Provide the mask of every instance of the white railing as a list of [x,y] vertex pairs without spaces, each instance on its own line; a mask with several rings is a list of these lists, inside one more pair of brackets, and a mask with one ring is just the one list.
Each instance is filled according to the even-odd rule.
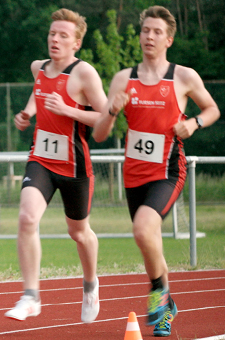
[[[187,156],[186,158],[188,167],[189,169],[188,173],[189,179],[189,220],[190,242],[190,263],[194,268],[197,264],[197,260],[196,225],[196,193],[195,176],[195,172],[196,164],[214,164],[225,163],[225,157],[217,157]],[[108,163],[116,163],[120,166],[124,161],[124,156],[120,154],[125,150],[121,149],[116,150],[114,149],[107,150],[91,150],[91,159],[93,163],[99,163],[103,162]],[[26,162],[28,156],[28,152],[0,152],[0,163],[5,162],[12,166],[10,168],[11,175],[14,175],[13,163],[18,162]],[[122,186],[122,182],[120,178],[119,186]],[[103,155],[99,155],[100,152]],[[98,155],[95,154],[98,153]]]

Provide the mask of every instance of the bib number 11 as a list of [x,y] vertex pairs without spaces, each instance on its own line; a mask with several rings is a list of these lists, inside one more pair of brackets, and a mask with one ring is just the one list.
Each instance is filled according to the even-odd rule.
[[36,155],[45,158],[57,160],[67,161],[68,159],[68,137],[63,135],[52,133],[42,130],[39,129],[37,132],[36,142],[35,146],[34,155]]

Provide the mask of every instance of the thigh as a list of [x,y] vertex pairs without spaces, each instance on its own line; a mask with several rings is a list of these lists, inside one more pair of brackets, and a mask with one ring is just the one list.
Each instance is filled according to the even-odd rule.
[[157,182],[152,182],[148,190],[145,198],[143,204],[150,207],[156,211],[161,217],[163,219],[165,218],[171,209],[173,205],[179,196],[180,195],[181,189],[180,185],[178,186],[176,181],[172,181],[167,179],[166,180],[156,181]]
[[94,189],[94,176],[87,178],[72,178],[60,176],[57,176],[57,182],[64,204],[65,213],[67,217],[73,220],[82,220],[86,218],[90,213],[92,200]]
[[146,195],[148,188],[149,183],[146,184],[138,187],[130,188],[126,188],[126,196],[129,210],[132,221],[133,221],[135,214],[138,209],[142,204],[143,206],[144,199]]
[[26,187],[34,187],[38,189],[42,194],[47,204],[50,202],[53,195],[56,190],[56,187],[52,178],[52,175],[50,171],[37,162],[32,161],[27,163],[26,169],[23,181],[22,188],[22,189]]
[[183,188],[179,181],[166,179],[167,180],[161,180],[147,183],[144,185],[136,188],[126,189],[128,204],[132,220],[133,220],[135,214],[140,205],[144,205],[149,207],[155,210],[161,217],[163,220],[167,216],[173,205],[179,196]]

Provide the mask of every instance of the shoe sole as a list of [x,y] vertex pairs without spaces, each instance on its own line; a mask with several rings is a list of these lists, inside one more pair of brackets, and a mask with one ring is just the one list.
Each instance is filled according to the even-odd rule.
[[9,314],[8,316],[7,313],[5,313],[5,317],[8,318],[19,321],[23,321],[27,319],[25,318],[30,317],[34,316],[32,317],[38,316],[41,312],[41,306],[40,308],[37,312],[29,314],[30,315],[26,315],[28,316],[24,318],[22,318],[12,315]]

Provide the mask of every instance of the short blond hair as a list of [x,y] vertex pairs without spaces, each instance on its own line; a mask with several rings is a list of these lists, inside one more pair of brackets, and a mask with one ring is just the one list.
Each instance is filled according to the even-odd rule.
[[75,34],[76,38],[81,40],[82,41],[86,33],[87,29],[86,18],[80,15],[79,14],[79,13],[63,8],[53,12],[51,17],[53,21],[55,21],[62,20],[71,22],[75,24],[76,26]]
[[166,22],[168,29],[167,28],[168,35],[174,37],[176,32],[177,27],[176,26],[176,21],[174,17],[170,12],[169,10],[162,6],[150,6],[150,7],[144,10],[140,15],[140,25],[142,29],[143,24],[145,19],[149,17],[156,18],[160,18],[164,20]]

